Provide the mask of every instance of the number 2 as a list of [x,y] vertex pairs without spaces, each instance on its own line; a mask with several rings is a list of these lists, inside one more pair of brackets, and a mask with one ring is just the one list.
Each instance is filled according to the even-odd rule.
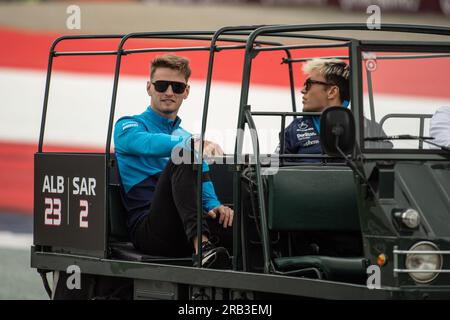
[[88,201],[86,200],[80,200],[80,207],[83,208],[80,212],[80,228],[88,228]]

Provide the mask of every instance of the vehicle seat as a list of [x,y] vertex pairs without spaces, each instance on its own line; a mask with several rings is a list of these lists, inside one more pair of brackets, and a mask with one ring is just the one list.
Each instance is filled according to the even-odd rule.
[[[326,232],[359,231],[360,227],[357,203],[356,188],[352,171],[349,167],[326,166],[297,166],[293,167],[280,167],[277,174],[268,176],[267,181],[268,192],[267,197],[268,229],[272,231],[279,231],[308,232],[315,231]],[[327,280],[346,281],[360,283],[366,279],[367,260],[363,257],[333,257],[318,255],[306,255],[308,256],[275,257],[272,263],[278,273],[291,273],[305,269],[317,269]]]
[[[110,171],[110,182],[108,187],[109,227],[109,248],[111,258],[114,258],[131,261],[159,263],[192,266],[192,257],[177,258],[147,255],[137,250],[130,241],[127,228],[126,211],[122,203],[120,185],[120,176],[115,164]],[[217,195],[221,199],[223,203],[232,203],[232,173],[228,165],[210,165],[210,172],[211,178],[214,182]],[[113,163],[116,164],[115,160]]]
[[137,250],[131,242],[114,242],[109,245],[111,258],[130,261],[142,262],[153,263],[170,264],[188,266],[192,266],[193,262],[191,257],[176,258],[172,257],[167,257],[147,255]]

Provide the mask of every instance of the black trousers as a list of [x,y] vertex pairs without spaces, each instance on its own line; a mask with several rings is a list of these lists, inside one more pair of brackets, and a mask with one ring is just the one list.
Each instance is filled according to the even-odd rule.
[[[139,222],[136,227],[132,241],[136,248],[141,251],[150,255],[173,257],[185,257],[189,256],[194,252],[193,239],[197,234],[197,174],[189,164],[174,164],[170,159],[157,182],[149,214]],[[202,221],[203,233],[209,237],[209,231],[208,224],[205,217]]]

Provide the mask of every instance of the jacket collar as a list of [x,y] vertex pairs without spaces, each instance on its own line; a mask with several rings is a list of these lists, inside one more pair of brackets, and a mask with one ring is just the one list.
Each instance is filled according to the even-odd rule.
[[170,119],[162,116],[155,112],[151,107],[152,106],[148,106],[147,110],[144,112],[144,116],[150,121],[157,126],[163,129],[167,129],[171,131],[172,131],[179,128],[181,121],[181,119],[177,116],[175,120]]

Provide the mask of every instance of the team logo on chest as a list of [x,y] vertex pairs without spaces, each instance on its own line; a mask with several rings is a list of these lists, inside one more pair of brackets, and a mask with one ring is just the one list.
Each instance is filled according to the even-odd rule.
[[312,127],[308,126],[308,124],[304,121],[302,121],[299,125],[298,123],[298,127],[297,131],[308,131],[312,130]]
[[313,125],[307,121],[301,121],[297,126],[296,133],[296,137],[298,142],[302,147],[306,147],[318,144],[319,142],[318,135],[316,131],[314,129]]
[[313,137],[317,136],[317,134],[314,130],[313,126],[306,121],[303,121],[297,125],[297,129],[296,132],[297,132],[296,136],[299,141],[305,140],[309,140],[312,136]]

